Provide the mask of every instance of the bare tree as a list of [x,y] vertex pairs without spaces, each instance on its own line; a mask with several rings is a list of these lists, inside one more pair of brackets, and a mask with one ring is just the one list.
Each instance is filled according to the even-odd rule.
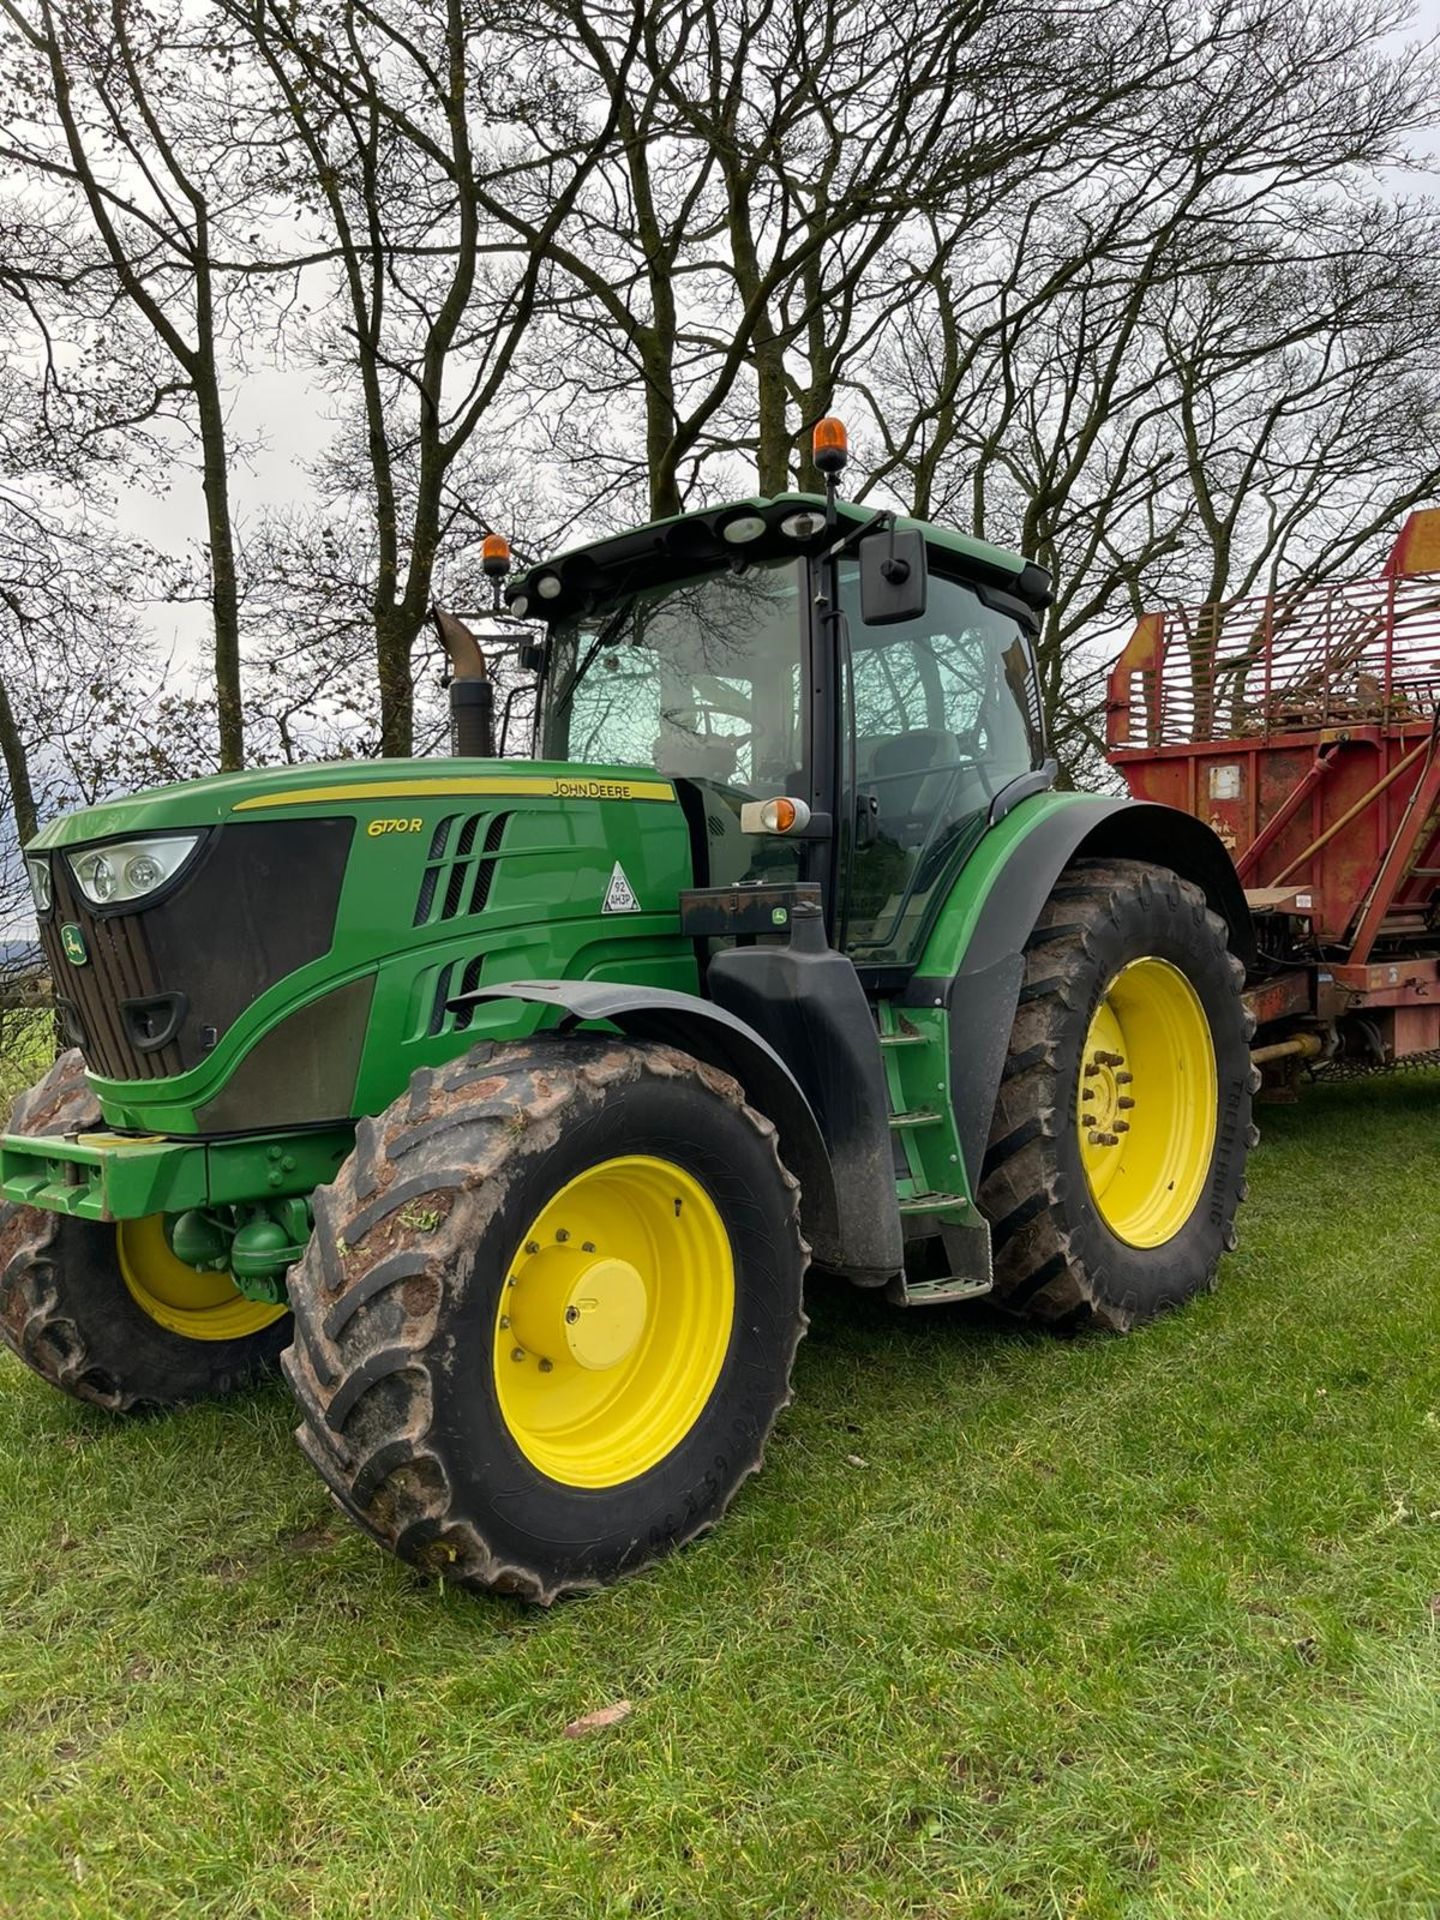
[[[1168,18],[1152,8],[1081,6],[1050,16],[1038,37],[1029,11],[1000,0],[960,8],[915,0],[879,15],[856,0],[770,0],[740,9],[716,0],[571,4],[552,6],[582,101],[598,90],[615,119],[617,139],[563,225],[544,233],[537,210],[514,198],[486,197],[486,212],[535,250],[543,247],[573,292],[540,330],[539,348],[565,406],[570,447],[587,463],[605,462],[617,493],[642,492],[653,516],[673,515],[695,491],[727,484],[745,459],[765,493],[816,482],[805,431],[903,308],[908,291],[892,270],[917,233],[944,234],[950,251],[1038,173],[1051,173],[1079,147],[1117,148],[1125,101],[1168,86],[1198,49],[1177,50]],[[1019,38],[1028,44],[1023,65],[1012,57]]]
[[913,301],[855,385],[871,408],[878,448],[870,484],[894,490],[917,510],[1010,542],[1052,569],[1060,588],[1040,650],[1047,708],[1066,761],[1094,766],[1102,685],[1096,648],[1148,599],[1240,591],[1280,565],[1307,574],[1350,564],[1367,541],[1437,483],[1432,414],[1440,388],[1434,319],[1435,223],[1425,207],[1406,203],[1377,170],[1403,159],[1406,135],[1430,113],[1437,94],[1432,59],[1387,43],[1404,10],[1384,4],[1218,9],[1207,59],[1141,105],[1156,112],[1151,139],[1136,128],[1137,158],[1046,180],[1001,208],[991,231],[956,251],[938,230],[914,250]]
[[[527,16],[449,1],[433,15],[390,4],[296,7],[273,0],[227,0],[227,12],[272,86],[276,140],[293,140],[306,166],[302,199],[335,263],[335,287],[302,348],[321,380],[342,395],[346,410],[335,446],[313,468],[321,504],[333,509],[354,496],[362,472],[375,539],[368,594],[379,689],[382,752],[403,755],[413,744],[412,652],[429,611],[438,556],[460,510],[452,479],[501,392],[546,289],[546,251],[615,131],[614,112],[592,127],[556,97],[545,72],[498,74],[489,51],[497,43],[524,50]],[[495,225],[489,211],[511,195],[536,207],[533,236]]]
[[235,269],[247,262],[272,206],[268,159],[251,129],[246,77],[211,8],[124,0],[58,7],[49,0],[0,0],[0,15],[13,35],[0,161],[32,189],[49,188],[51,208],[80,240],[78,261],[57,271],[12,257],[7,269],[39,314],[56,303],[107,336],[107,351],[118,360],[125,337],[140,336],[131,363],[160,354],[150,392],[132,416],[137,426],[168,416],[194,433],[204,504],[220,763],[231,768],[243,763],[237,544],[231,505],[232,442],[229,432],[223,339],[230,305],[247,283]]

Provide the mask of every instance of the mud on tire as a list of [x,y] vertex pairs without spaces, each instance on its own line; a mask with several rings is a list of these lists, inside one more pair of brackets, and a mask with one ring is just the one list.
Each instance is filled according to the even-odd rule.
[[[347,1514],[400,1557],[463,1586],[513,1593],[543,1603],[638,1570],[712,1525],[760,1462],[771,1427],[790,1397],[790,1369],[805,1324],[800,1293],[808,1252],[799,1232],[797,1185],[778,1160],[774,1126],[747,1106],[735,1081],[669,1047],[584,1037],[479,1047],[449,1068],[417,1072],[407,1095],[358,1130],[356,1149],[333,1185],[316,1193],[316,1231],[290,1282],[296,1341],[282,1362],[303,1414],[296,1438]],[[622,1155],[661,1155],[702,1183],[723,1218],[734,1258],[735,1312],[719,1376],[694,1425],[654,1467],[614,1486],[571,1486],[540,1471],[517,1445],[499,1405],[492,1354],[502,1290],[530,1221],[569,1180]]]

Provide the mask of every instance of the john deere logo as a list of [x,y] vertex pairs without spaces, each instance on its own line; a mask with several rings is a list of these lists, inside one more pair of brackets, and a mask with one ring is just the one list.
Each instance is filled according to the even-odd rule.
[[81,929],[73,924],[64,924],[61,929],[61,939],[64,952],[70,963],[75,966],[82,966],[88,962],[88,949]]

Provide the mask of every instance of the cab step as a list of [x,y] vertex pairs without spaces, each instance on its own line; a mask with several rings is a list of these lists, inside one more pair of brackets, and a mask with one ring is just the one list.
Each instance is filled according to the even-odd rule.
[[993,1282],[989,1277],[969,1276],[955,1276],[925,1280],[909,1280],[903,1273],[890,1283],[888,1294],[892,1303],[908,1307],[945,1304],[982,1297],[993,1290]]
[[929,1192],[911,1196],[900,1196],[898,1203],[900,1213],[904,1217],[951,1212],[969,1212],[970,1202],[965,1196],[935,1192]]

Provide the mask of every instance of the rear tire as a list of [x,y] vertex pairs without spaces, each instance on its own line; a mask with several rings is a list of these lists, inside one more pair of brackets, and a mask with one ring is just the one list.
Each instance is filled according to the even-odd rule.
[[296,1436],[344,1511],[397,1555],[465,1587],[513,1593],[543,1604],[645,1567],[715,1523],[745,1478],[759,1468],[767,1436],[790,1397],[790,1368],[805,1325],[800,1291],[809,1252],[798,1231],[798,1186],[779,1161],[774,1126],[747,1106],[735,1081],[670,1048],[581,1036],[478,1049],[446,1070],[418,1072],[407,1096],[359,1129],[355,1153],[316,1198],[316,1231],[290,1282],[296,1341],[283,1364],[304,1416]]
[[1124,1331],[1213,1286],[1220,1257],[1235,1244],[1234,1218],[1245,1189],[1243,1168],[1257,1134],[1251,1121],[1253,1023],[1240,998],[1244,970],[1229,949],[1226,927],[1196,887],[1165,868],[1129,861],[1079,860],[1063,872],[1025,948],[1025,975],[982,1174],[980,1204],[992,1226],[995,1300],[1014,1313],[1061,1328],[1093,1324]]
[[[146,1259],[133,1245],[130,1278],[122,1271],[118,1234],[159,1223],[100,1224],[37,1209],[0,1203],[0,1340],[47,1383],[78,1400],[118,1414],[229,1395],[275,1369],[289,1337],[288,1315],[275,1316],[235,1295],[228,1324],[264,1323],[233,1338],[189,1337],[174,1330],[187,1316],[145,1291]],[[104,1124],[78,1050],[71,1049],[16,1103],[8,1131],[30,1135],[97,1130]],[[225,1284],[221,1277],[194,1275],[206,1299]],[[168,1327],[141,1306],[137,1292],[175,1323]],[[174,1261],[160,1241],[161,1258]]]

